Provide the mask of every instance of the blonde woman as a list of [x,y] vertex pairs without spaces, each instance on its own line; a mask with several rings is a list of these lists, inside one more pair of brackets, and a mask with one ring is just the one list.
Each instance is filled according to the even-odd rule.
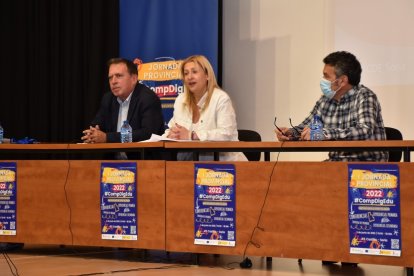
[[[220,89],[217,83],[213,69],[209,61],[203,56],[199,55],[191,56],[184,60],[180,68],[184,84],[184,93],[179,95],[175,101],[173,117],[168,124],[169,128],[165,131],[164,136],[170,138],[180,140],[221,141],[238,141],[238,136],[236,118],[235,112],[230,98],[227,93]],[[242,152],[232,152],[230,153],[220,153],[220,161],[248,161]],[[192,154],[188,153],[180,153],[177,158],[179,160],[191,160]],[[213,160],[213,153],[202,153],[199,160]]]

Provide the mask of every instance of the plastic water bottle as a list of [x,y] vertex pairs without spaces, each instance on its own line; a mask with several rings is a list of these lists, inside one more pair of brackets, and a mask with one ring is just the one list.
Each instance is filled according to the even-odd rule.
[[314,115],[314,117],[310,125],[310,138],[313,142],[314,141],[324,140],[323,128],[323,124],[319,116],[318,115]]
[[132,129],[127,120],[125,120],[122,125],[120,130],[121,136],[121,143],[127,143],[132,142]]
[[2,126],[1,125],[0,123],[0,144],[3,143],[4,135],[4,130]]

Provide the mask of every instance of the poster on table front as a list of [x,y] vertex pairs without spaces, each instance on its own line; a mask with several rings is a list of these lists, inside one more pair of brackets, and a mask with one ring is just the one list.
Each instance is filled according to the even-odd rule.
[[16,235],[16,220],[17,198],[16,194],[17,190],[17,168],[15,162],[0,162],[0,235]]
[[101,163],[100,185],[101,227],[101,235],[102,239],[117,240],[137,240],[137,201],[136,197],[137,193],[137,185],[136,181],[137,167],[136,162],[130,162],[126,163]]
[[397,257],[401,256],[401,234],[400,211],[400,184],[399,167],[395,164],[348,164],[348,197],[350,253],[359,254],[389,256],[393,256]]
[[195,244],[204,245],[235,246],[236,235],[235,206],[235,189],[236,185],[235,168],[233,164],[195,164],[194,207],[194,226]]

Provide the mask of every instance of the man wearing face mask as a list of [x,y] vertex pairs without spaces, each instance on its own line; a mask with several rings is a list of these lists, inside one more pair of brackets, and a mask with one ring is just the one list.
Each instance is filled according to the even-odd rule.
[[[309,126],[315,114],[320,116],[324,126],[323,131],[325,140],[386,140],[385,130],[381,113],[381,107],[376,95],[368,88],[360,84],[361,72],[362,72],[361,65],[354,55],[348,52],[340,51],[329,54],[323,60],[324,64],[323,73],[323,77],[320,82],[320,86],[323,94],[317,102],[307,118],[296,128],[301,131],[301,140],[310,140],[310,131]],[[384,162],[388,161],[388,152],[329,152],[329,161],[380,161]],[[292,129],[286,128],[279,128],[283,131],[275,130],[277,137],[280,141],[284,141],[289,140],[294,133]]]

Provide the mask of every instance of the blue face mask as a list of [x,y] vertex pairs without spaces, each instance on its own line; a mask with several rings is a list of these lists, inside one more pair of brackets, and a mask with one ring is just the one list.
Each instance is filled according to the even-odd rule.
[[340,86],[337,90],[333,91],[331,87],[332,85],[332,83],[336,82],[338,79],[332,82],[324,78],[323,77],[320,81],[320,84],[321,90],[324,96],[330,99],[332,99],[336,93],[340,88]]

